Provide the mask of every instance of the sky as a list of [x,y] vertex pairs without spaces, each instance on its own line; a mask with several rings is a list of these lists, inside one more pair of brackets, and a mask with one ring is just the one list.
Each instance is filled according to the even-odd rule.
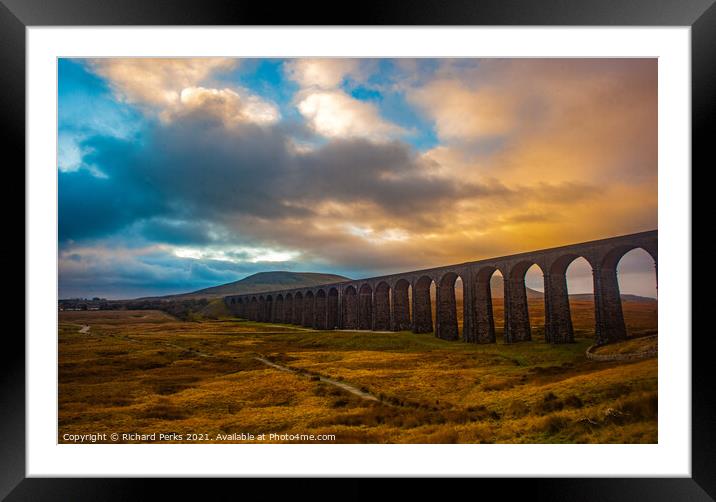
[[[277,270],[324,272],[359,278],[488,258],[657,228],[657,61],[653,59],[241,59],[232,58],[114,59],[59,59],[58,64],[58,249],[60,298],[100,296],[115,299],[186,292],[234,281],[260,271]],[[619,269],[622,292],[656,297],[654,263],[638,249],[624,257]],[[569,270],[570,292],[591,292],[591,270],[577,262]],[[540,287],[539,270],[529,271],[527,286]]]

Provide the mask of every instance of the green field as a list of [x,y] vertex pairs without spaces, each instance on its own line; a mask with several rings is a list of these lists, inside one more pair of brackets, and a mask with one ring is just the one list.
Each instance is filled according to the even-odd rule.
[[[204,434],[212,442],[236,442],[216,440],[218,434],[331,434],[340,443],[657,443],[657,358],[625,363],[588,361],[583,354],[592,342],[588,309],[573,306],[577,343],[552,347],[539,341],[539,317],[533,314],[536,340],[529,343],[477,345],[437,340],[431,334],[311,331],[289,326],[262,324],[227,318],[194,322],[179,321],[159,311],[115,311],[59,312],[59,443],[65,434],[110,433],[157,433]],[[631,332],[656,332],[656,306],[625,302],[624,308]],[[321,378],[345,384],[376,399],[365,399]],[[284,371],[260,362],[259,357],[294,371]],[[78,332],[84,325],[91,326],[86,334]]]

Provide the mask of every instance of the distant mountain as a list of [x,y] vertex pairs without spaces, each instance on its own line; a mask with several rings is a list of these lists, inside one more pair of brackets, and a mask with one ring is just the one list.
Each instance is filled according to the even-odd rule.
[[307,287],[351,280],[343,276],[332,274],[279,271],[257,273],[237,281],[184,294],[164,296],[163,299],[182,299],[215,298],[235,294],[258,293],[276,290]]
[[[631,294],[621,294],[621,299],[624,301],[638,302],[642,303],[657,302],[657,299],[649,297],[645,297],[637,295]],[[589,293],[584,294],[574,294],[570,295],[570,299],[579,300],[584,300],[593,301],[593,294]]]

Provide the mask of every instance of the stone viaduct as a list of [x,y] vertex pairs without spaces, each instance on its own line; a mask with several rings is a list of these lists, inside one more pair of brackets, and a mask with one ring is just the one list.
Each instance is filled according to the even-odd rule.
[[[639,233],[455,265],[309,287],[272,291],[263,293],[227,296],[223,299],[234,315],[254,321],[293,324],[320,330],[333,329],[387,331],[411,330],[415,333],[435,332],[436,337],[447,340],[461,339],[469,343],[492,343],[496,341],[490,284],[491,276],[499,270],[504,279],[505,317],[504,342],[511,343],[531,340],[531,334],[525,280],[526,271],[535,264],[542,270],[544,280],[545,316],[545,342],[554,344],[574,342],[574,338],[567,287],[566,272],[569,265],[581,256],[592,266],[595,313],[596,344],[600,345],[625,338],[626,334],[617,275],[617,265],[624,254],[635,248],[643,248],[654,260],[656,270],[658,233],[654,230]],[[463,331],[459,334],[455,293],[455,283],[459,276],[463,284]],[[435,327],[433,321],[430,288],[435,283],[436,303]]]

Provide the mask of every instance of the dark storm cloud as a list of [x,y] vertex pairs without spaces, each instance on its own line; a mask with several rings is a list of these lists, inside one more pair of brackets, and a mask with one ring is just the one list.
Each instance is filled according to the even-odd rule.
[[169,244],[181,245],[198,244],[196,245],[209,244],[217,240],[210,235],[211,229],[211,224],[203,221],[187,221],[157,218],[143,221],[139,225],[139,229],[141,236],[148,240],[161,242]]
[[307,153],[296,154],[284,129],[246,125],[228,127],[213,118],[195,114],[167,124],[156,123],[142,141],[97,136],[85,141],[84,146],[90,152],[84,162],[107,177],[98,177],[89,169],[60,174],[60,240],[106,236],[135,222],[142,222],[142,235],[149,240],[178,244],[206,244],[212,240],[206,227],[195,222],[208,221],[220,224],[239,217],[252,217],[268,220],[311,217],[318,203],[329,201],[370,203],[378,211],[396,217],[418,218],[464,197],[509,196],[509,190],[498,183],[488,185],[466,184],[434,174],[434,166],[421,159],[406,144],[398,142],[377,143],[359,139],[330,141]]
[[[165,211],[164,200],[155,196],[152,191],[140,186],[142,181],[122,182],[118,183],[113,179],[98,177],[86,168],[71,172],[58,172],[58,221],[60,241],[81,239],[107,235],[119,230],[135,221]],[[112,143],[117,143],[121,140],[104,138],[104,145],[109,147],[106,151],[107,158],[112,158]]]
[[398,142],[377,144],[364,140],[344,140],[331,142],[321,149],[298,158],[300,169],[292,171],[291,185],[302,188],[297,194],[298,199],[314,200],[331,199],[342,201],[367,201],[375,204],[394,217],[403,216],[419,217],[421,213],[429,212],[446,203],[453,203],[459,198],[501,195],[507,195],[510,191],[499,183],[488,185],[472,183],[461,183],[457,180],[439,176],[433,173],[437,166],[433,163],[418,158],[406,144]]

